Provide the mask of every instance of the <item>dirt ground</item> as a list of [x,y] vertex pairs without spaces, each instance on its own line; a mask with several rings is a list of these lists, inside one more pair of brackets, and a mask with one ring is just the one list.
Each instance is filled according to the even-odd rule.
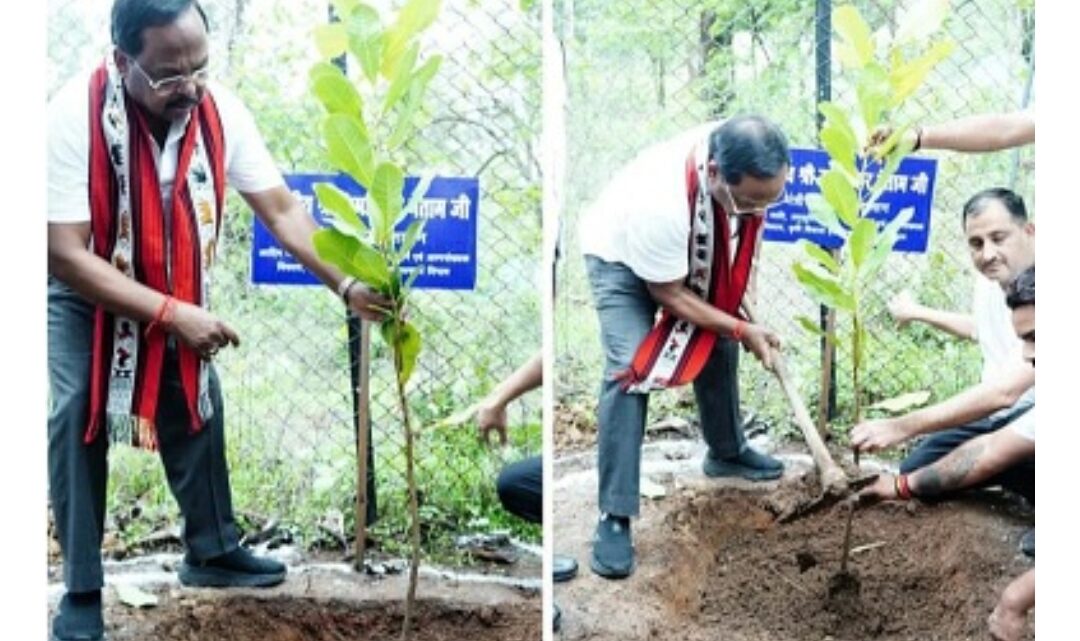
[[[290,563],[290,573],[284,584],[268,589],[223,590],[183,588],[176,580],[177,555],[161,555],[109,567],[106,573],[107,586],[104,591],[106,628],[110,641],[370,641],[400,639],[403,600],[407,584],[406,574],[360,575],[342,563]],[[481,641],[533,641],[541,638],[541,603],[538,580],[430,568],[422,566],[413,638],[434,641],[466,638]],[[132,586],[159,599],[156,607],[137,609],[120,602],[120,591]],[[63,586],[50,584],[50,618],[54,613]]]
[[563,639],[615,640],[634,639],[695,641],[720,638],[730,641],[955,641],[987,638],[985,621],[1003,587],[1033,564],[1017,552],[1017,541],[1033,522],[1033,514],[998,494],[981,493],[978,497],[939,505],[889,504],[858,512],[853,522],[850,570],[859,586],[855,590],[829,592],[839,570],[846,512],[840,508],[824,511],[786,525],[776,523],[774,516],[794,500],[813,495],[808,457],[796,454],[782,456],[789,467],[782,481],[763,484],[713,481],[699,472],[703,448],[697,441],[647,444],[643,462],[643,476],[665,490],[665,497],[643,501],[642,514],[633,527],[638,566],[633,576],[620,582],[601,579],[588,570],[589,546],[596,515],[596,478],[591,453],[556,461],[555,503],[557,551],[575,555],[583,567],[579,578],[555,589],[564,618]]

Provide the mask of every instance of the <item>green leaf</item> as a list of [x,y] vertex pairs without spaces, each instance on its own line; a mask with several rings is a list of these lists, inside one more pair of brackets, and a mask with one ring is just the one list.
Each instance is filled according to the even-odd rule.
[[913,207],[908,207],[903,209],[888,223],[884,226],[879,234],[873,249],[867,258],[862,270],[861,276],[864,282],[870,282],[876,275],[898,240],[900,229],[910,221],[915,211]]
[[428,85],[441,66],[443,59],[442,54],[435,54],[428,58],[417,70],[413,77],[413,81],[409,91],[410,98],[418,103],[422,101]]
[[881,121],[882,113],[890,103],[891,86],[885,69],[876,63],[869,63],[861,73],[856,84],[856,95],[866,131],[871,133]]
[[812,334],[821,336],[825,333],[821,328],[818,323],[803,315],[796,316],[796,321],[808,332]]
[[358,0],[331,0],[331,3],[338,18],[344,20],[354,9],[358,4]]
[[849,180],[842,171],[836,168],[831,168],[823,174],[819,180],[819,185],[822,195],[839,217],[841,221],[850,228],[854,226],[858,215],[859,202],[857,193]]
[[847,114],[834,104],[830,102],[823,102],[818,105],[819,110],[825,117],[825,125],[820,134],[822,145],[833,159],[854,178],[857,173],[855,167],[855,156],[858,146],[857,139]]
[[824,305],[847,311],[854,311],[854,300],[850,293],[845,290],[838,281],[832,278],[818,273],[800,264],[793,265],[797,279],[814,299]]
[[423,271],[423,267],[418,265],[419,266],[414,267],[412,271],[404,283],[402,288],[406,291],[409,291],[416,279],[420,276]]
[[340,56],[345,52],[347,45],[347,38],[344,26],[340,23],[321,24],[315,28],[314,36],[317,49],[324,60],[328,60]]
[[907,63],[892,69],[889,75],[889,80],[892,92],[891,106],[895,107],[899,105],[916,91],[924,82],[930,71],[952,53],[955,48],[955,43],[951,41],[936,42],[927,53],[920,57]]
[[417,101],[413,100],[413,95],[410,91],[410,95],[403,107],[399,110],[397,119],[391,135],[387,141],[387,147],[391,150],[395,150],[399,147],[408,139],[415,129],[415,118],[419,105]]
[[845,228],[841,225],[835,211],[825,200],[821,194],[807,194],[805,201],[808,211],[813,218],[826,229],[832,233],[843,238],[846,234]]
[[336,220],[340,221],[350,228],[354,229],[362,234],[367,228],[347,194],[331,183],[316,183],[314,187],[314,191],[323,210],[332,214]]
[[325,62],[318,62],[309,73],[309,85],[312,92],[322,103],[328,113],[339,113],[357,115],[362,115],[362,99],[354,86],[336,65]]
[[399,13],[398,25],[412,34],[418,33],[428,28],[437,18],[441,8],[441,0],[408,0]]
[[409,89],[414,79],[413,71],[419,51],[420,42],[413,42],[396,67],[383,103],[383,113],[386,114]]
[[949,0],[920,0],[900,16],[895,39],[895,45],[902,45],[913,41],[925,39],[940,29],[949,10]]
[[348,43],[349,49],[359,62],[363,73],[370,83],[374,84],[378,76],[383,42],[383,37],[381,17],[376,9],[366,4],[357,3],[352,11],[347,25]]
[[852,231],[848,244],[850,249],[852,261],[856,270],[862,265],[874,245],[877,233],[877,226],[874,220],[864,217],[860,217],[857,221]]
[[925,391],[921,391],[908,393],[888,399],[880,401],[868,407],[867,409],[884,410],[894,414],[900,414],[925,404],[931,398],[931,392]]
[[404,186],[404,175],[401,169],[393,163],[383,162],[376,169],[372,185],[368,193],[369,198],[374,201],[380,213],[378,224],[373,225],[379,243],[389,245],[394,227],[402,207]]
[[320,258],[332,264],[345,273],[356,278],[376,291],[385,292],[390,282],[390,274],[385,260],[377,251],[354,237],[342,233],[335,229],[322,229],[313,233],[312,242]]
[[833,12],[832,21],[837,34],[853,49],[860,67],[869,62],[874,57],[874,46],[871,30],[857,9],[849,4],[836,8]]
[[425,219],[415,219],[410,224],[405,232],[397,254],[399,263],[410,256],[412,250],[419,238],[427,222]]
[[420,334],[411,323],[404,322],[399,332],[396,321],[389,320],[382,323],[380,330],[384,340],[395,353],[395,362],[399,380],[402,385],[407,383],[414,369],[417,358],[421,348],[421,341]]
[[340,114],[330,114],[323,121],[324,138],[327,148],[327,157],[333,166],[348,174],[365,187],[371,184],[374,160],[372,148],[362,120],[355,116]]
[[[904,157],[911,152],[913,142],[901,142],[903,133],[911,126],[905,124],[890,136],[884,145],[894,145],[884,164],[879,171],[871,188],[869,196],[865,204],[869,205],[876,202],[887,187],[890,179],[896,172]],[[890,148],[886,146],[882,148]]]
[[834,275],[839,273],[839,266],[834,257],[830,252],[813,242],[805,239],[802,239],[797,243],[802,246],[803,250],[821,266]]
[[825,125],[819,134],[823,146],[832,160],[853,179],[857,174],[855,163],[856,140],[852,137],[848,137],[842,129],[833,125]]

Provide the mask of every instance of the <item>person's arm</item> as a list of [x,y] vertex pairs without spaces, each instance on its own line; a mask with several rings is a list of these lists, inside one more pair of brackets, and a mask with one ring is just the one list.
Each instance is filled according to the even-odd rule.
[[941,430],[985,417],[995,412],[1012,406],[1035,382],[1035,369],[1028,363],[1018,362],[1015,366],[995,379],[983,382],[942,402],[899,417],[864,421],[855,426],[852,431],[851,446],[858,451],[871,452],[887,448],[918,435]]
[[1035,453],[1035,442],[1006,427],[970,440],[932,464],[900,477],[884,473],[870,486],[860,492],[857,498],[859,505],[869,505],[880,501],[933,496],[973,486],[999,473],[1016,463],[1033,457]]
[[1027,624],[1027,613],[1035,606],[1035,569],[1032,568],[1016,579],[1007,586],[988,620],[988,624],[991,637],[994,641],[1020,641],[1025,635]]
[[[167,300],[166,295],[127,277],[111,264],[89,250],[90,222],[80,223],[48,223],[48,270],[51,275],[63,282],[88,301],[101,306],[113,313],[144,323],[155,319]],[[231,327],[208,311],[199,306],[174,300],[171,320],[164,328],[201,353],[208,353],[230,344],[239,345],[239,336]]]
[[760,324],[748,323],[715,308],[696,295],[681,280],[664,283],[647,282],[647,288],[652,298],[659,304],[675,316],[699,327],[723,336],[736,336],[745,347],[754,354],[766,369],[771,369],[772,365],[771,349],[780,349],[781,344],[777,335]]
[[542,353],[538,352],[492,390],[482,402],[477,413],[477,422],[481,440],[486,443],[490,442],[490,432],[494,430],[499,434],[500,444],[505,445],[507,441],[507,423],[506,406],[511,402],[527,392],[537,388],[542,384]]
[[903,291],[888,302],[888,310],[898,324],[902,327],[912,321],[922,322],[961,339],[976,340],[977,332],[974,316],[941,310],[925,306],[913,300],[909,292]]
[[1018,111],[1009,113],[976,115],[938,124],[923,126],[919,138],[919,149],[937,149],[964,152],[986,152],[997,151],[1034,143],[1035,139],[1035,123],[1029,112]]
[[[311,236],[321,228],[290,191],[282,185],[255,193],[241,193],[244,199],[272,234],[285,248],[292,255],[335,293],[345,277],[338,269],[318,258]],[[363,318],[370,321],[383,320],[384,313],[370,306],[389,307],[390,301],[358,282],[348,290],[350,307]]]

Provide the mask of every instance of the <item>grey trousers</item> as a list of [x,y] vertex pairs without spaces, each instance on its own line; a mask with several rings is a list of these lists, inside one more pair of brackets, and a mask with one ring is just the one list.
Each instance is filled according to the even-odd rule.
[[[613,375],[629,367],[638,346],[654,325],[657,308],[646,287],[646,283],[622,263],[610,263],[593,256],[586,256],[586,266],[600,325],[601,340],[605,361],[599,399],[598,428],[599,511],[621,516],[637,516],[640,507],[639,490],[642,444],[646,422],[648,395],[624,393]],[[711,456],[721,458],[737,456],[747,447],[740,420],[737,370],[739,350],[738,343],[721,337],[716,344],[705,366],[693,384],[703,434]]]
[[[103,433],[88,446],[82,442],[88,417],[93,307],[72,290],[50,277],[48,291],[48,363],[51,407],[48,419],[48,454],[50,498],[64,561],[64,580],[68,591],[81,592],[99,589],[103,586],[101,547],[106,507],[107,459],[107,435]],[[160,453],[170,487],[184,518],[183,539],[191,555],[203,560],[231,551],[239,545],[239,536],[234,519],[225,457],[224,408],[217,374],[211,370],[210,383],[215,416],[196,434],[191,434],[175,350],[168,349],[162,376],[157,423]]]

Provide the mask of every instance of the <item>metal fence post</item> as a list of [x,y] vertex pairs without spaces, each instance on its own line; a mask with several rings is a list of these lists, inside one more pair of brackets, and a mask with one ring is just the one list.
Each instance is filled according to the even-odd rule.
[[[820,340],[822,370],[818,406],[817,430],[824,438],[826,434],[825,423],[835,417],[836,403],[835,347],[830,337],[835,330],[835,311],[823,305],[820,308],[820,325],[824,333]],[[816,0],[815,17],[816,99],[818,103],[831,100],[831,0]],[[819,135],[824,123],[824,116],[817,111],[815,123]]]

